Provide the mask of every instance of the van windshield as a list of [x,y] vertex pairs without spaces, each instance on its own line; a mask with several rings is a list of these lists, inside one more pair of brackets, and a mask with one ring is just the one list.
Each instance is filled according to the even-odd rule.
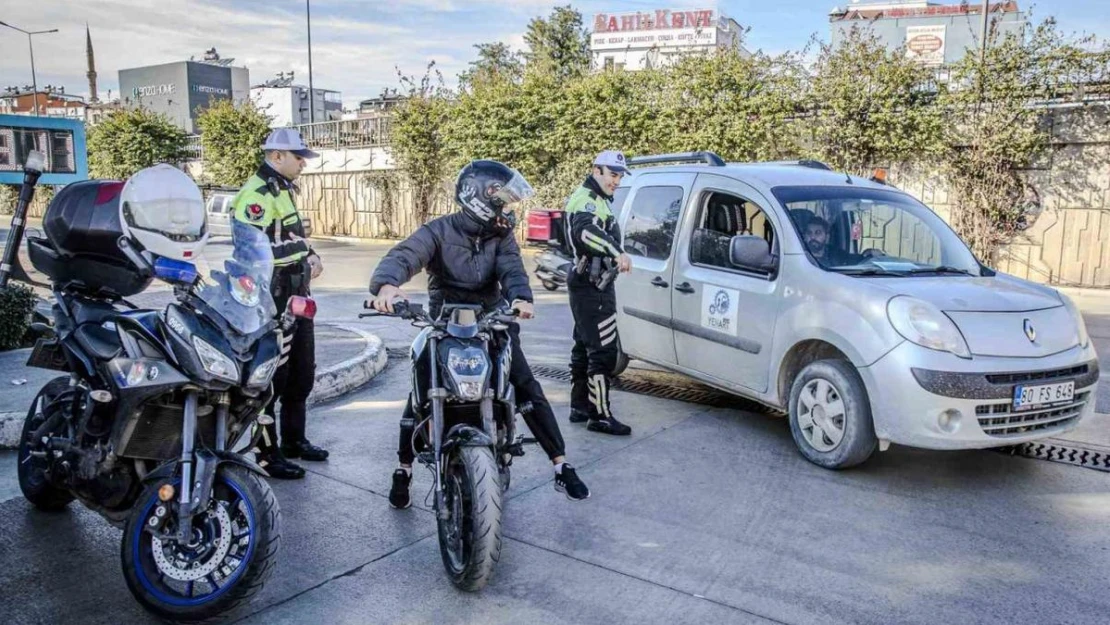
[[982,270],[977,260],[965,244],[945,222],[930,209],[908,195],[897,191],[868,188],[817,186],[774,187],[771,191],[786,209],[807,253],[816,264],[825,270],[853,275],[935,275],[944,274],[980,276]]

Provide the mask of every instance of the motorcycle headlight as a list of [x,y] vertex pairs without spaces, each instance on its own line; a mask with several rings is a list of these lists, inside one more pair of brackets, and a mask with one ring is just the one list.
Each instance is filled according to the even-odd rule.
[[489,363],[487,355],[480,349],[471,347],[463,349],[454,348],[448,351],[447,369],[460,398],[467,401],[477,401],[481,398]]
[[907,340],[923,347],[951,353],[961,358],[970,359],[971,355],[965,340],[953,321],[934,305],[922,300],[906,296],[897,296],[888,303],[888,318],[895,330]]
[[235,362],[208,343],[195,336],[192,341],[204,368],[207,372],[216,377],[231,382],[239,382],[239,369]]
[[1057,292],[1064,305],[1071,314],[1077,326],[1078,338],[1079,345],[1084,348],[1088,346],[1090,342],[1089,334],[1083,317],[1078,307],[1070,297],[1062,293]]
[[248,381],[248,386],[261,387],[269,384],[276,370],[280,357],[278,356],[266,361],[257,367],[252,373]]

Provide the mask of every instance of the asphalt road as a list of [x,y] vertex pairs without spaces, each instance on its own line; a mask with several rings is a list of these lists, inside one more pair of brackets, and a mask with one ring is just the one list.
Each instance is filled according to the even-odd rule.
[[[418,467],[413,484],[414,509],[394,512],[386,503],[408,373],[405,361],[393,361],[385,373],[360,392],[312,411],[308,435],[334,453],[300,482],[273,482],[284,512],[283,543],[277,573],[243,618],[248,623],[921,623],[1106,623],[1110,612],[1110,538],[1110,474],[1075,467],[981,452],[936,453],[895,447],[850,472],[826,472],[800,458],[783,419],[614,392],[614,408],[635,430],[630,438],[606,438],[565,422],[569,386],[544,380],[562,425],[569,457],[594,492],[590,500],[573,504],[553,490],[549,465],[536,447],[516,463],[505,514],[505,547],[491,584],[480,594],[459,593],[446,581],[438,553],[434,519],[423,502],[431,477]],[[14,460],[11,453],[0,454],[0,608],[5,623],[152,623],[128,595],[119,568],[119,531],[78,505],[56,516],[35,512],[12,487]],[[389,244],[319,242],[326,273],[315,289],[322,319],[354,322],[375,260]],[[533,361],[566,362],[570,324],[563,293],[539,292],[539,319],[523,324],[525,350]],[[377,319],[371,324],[390,346],[404,346],[414,330],[395,320]]]

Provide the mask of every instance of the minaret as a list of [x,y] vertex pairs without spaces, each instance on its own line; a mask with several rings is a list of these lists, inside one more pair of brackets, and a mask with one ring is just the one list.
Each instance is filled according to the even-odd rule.
[[94,104],[99,102],[97,87],[97,74],[95,70],[95,65],[93,48],[91,40],[91,35],[89,31],[88,24],[86,24],[86,51],[88,71],[87,76],[89,83],[89,102]]

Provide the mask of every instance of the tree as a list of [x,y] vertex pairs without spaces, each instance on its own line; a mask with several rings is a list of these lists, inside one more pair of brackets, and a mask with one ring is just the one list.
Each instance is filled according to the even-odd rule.
[[[1039,193],[1021,171],[1049,149],[1050,127],[1047,116],[1064,114],[1048,110],[1045,105],[1081,101],[1086,87],[1104,84],[1110,69],[1110,52],[1091,36],[1071,41],[1058,31],[1054,20],[1049,19],[1030,29],[1004,35],[992,29],[985,56],[970,54],[954,67],[942,101],[950,122],[943,170],[950,186],[952,210],[950,223],[983,262],[992,263],[999,248],[1027,226],[1039,207]],[[1084,162],[1083,167],[1096,170],[1107,167],[1107,158],[1097,162]],[[1059,191],[1069,182],[1063,180]]]
[[428,66],[424,76],[419,80],[401,75],[401,81],[407,92],[407,97],[394,111],[391,128],[393,155],[398,167],[412,183],[418,222],[425,223],[431,214],[432,207],[441,194],[448,171],[450,155],[447,133],[450,109],[450,92],[445,89],[442,77],[431,62]]
[[508,45],[502,42],[478,44],[474,46],[478,51],[478,58],[470,63],[471,68],[459,76],[460,87],[465,89],[476,84],[502,80],[517,82],[523,77],[524,67],[523,55],[510,49]]
[[911,161],[921,163],[937,156],[941,151],[944,120],[941,110],[935,104],[935,91],[931,70],[907,58],[902,49],[889,50],[875,37],[855,29],[838,45],[822,45],[808,94],[806,127],[811,141],[809,150],[818,158],[841,170],[862,174],[879,165],[890,166]]
[[184,158],[188,135],[165,116],[142,108],[114,111],[88,130],[87,143],[91,178],[125,179],[141,169],[160,163],[176,163]]
[[236,107],[230,100],[222,100],[205,109],[198,117],[197,123],[201,133],[205,175],[218,185],[239,186],[254,173],[262,162],[263,155],[260,149],[270,131],[271,118],[262,112],[251,101]]
[[536,17],[530,21],[524,39],[529,49],[524,54],[530,71],[550,72],[559,82],[583,75],[589,71],[590,61],[588,32],[583,25],[582,15],[569,5],[555,8],[548,19]]

